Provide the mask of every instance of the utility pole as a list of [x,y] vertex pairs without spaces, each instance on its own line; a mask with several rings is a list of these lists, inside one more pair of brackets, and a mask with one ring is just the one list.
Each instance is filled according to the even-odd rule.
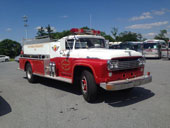
[[89,15],[90,25],[90,30],[91,28],[91,14]]
[[26,33],[25,37],[27,40],[28,32],[27,30],[28,24],[27,25],[28,20],[28,16],[25,15],[21,18],[23,18],[25,30],[25,35]]

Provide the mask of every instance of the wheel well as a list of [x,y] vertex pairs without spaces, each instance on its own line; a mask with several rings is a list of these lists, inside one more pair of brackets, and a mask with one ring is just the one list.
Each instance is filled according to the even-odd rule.
[[25,64],[24,69],[25,72],[26,70],[27,64],[29,64],[31,63],[27,61]]
[[85,70],[87,70],[93,74],[93,72],[91,68],[84,66],[77,66],[74,68],[73,81],[74,82],[75,82],[80,79],[81,73]]

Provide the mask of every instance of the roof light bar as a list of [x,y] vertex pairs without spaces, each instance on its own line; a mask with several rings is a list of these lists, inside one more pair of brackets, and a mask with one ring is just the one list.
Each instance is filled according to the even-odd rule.
[[76,33],[80,34],[78,33],[83,33],[85,31],[83,29],[73,28],[70,30],[73,34],[74,33],[78,34]]
[[96,35],[100,35],[100,31],[96,30],[80,29],[76,28],[72,28],[70,31],[75,34],[87,34]]

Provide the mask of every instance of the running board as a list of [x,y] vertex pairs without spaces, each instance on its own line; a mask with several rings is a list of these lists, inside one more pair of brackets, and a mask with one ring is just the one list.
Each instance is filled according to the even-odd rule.
[[33,74],[41,77],[42,77],[56,80],[68,83],[72,84],[72,79],[60,77],[54,77],[47,75],[34,74],[36,73]]

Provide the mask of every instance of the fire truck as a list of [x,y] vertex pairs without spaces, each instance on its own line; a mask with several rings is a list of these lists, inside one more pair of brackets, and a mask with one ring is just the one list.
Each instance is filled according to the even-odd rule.
[[26,77],[30,83],[35,83],[37,76],[40,76],[39,79],[43,77],[56,80],[66,82],[75,85],[79,85],[81,88],[82,94],[84,98],[87,102],[93,102],[96,100],[99,88],[110,91],[123,90],[130,90],[134,87],[141,85],[146,84],[152,81],[152,77],[149,71],[144,75],[144,70],[145,60],[140,53],[132,50],[128,50],[108,49],[106,45],[105,37],[100,36],[100,31],[92,30],[87,30],[74,28],[70,30],[73,34],[62,38],[58,40],[51,40],[47,41],[34,40],[34,42],[25,43],[23,46],[23,50],[21,56],[19,60],[19,65],[20,69],[26,72]]

